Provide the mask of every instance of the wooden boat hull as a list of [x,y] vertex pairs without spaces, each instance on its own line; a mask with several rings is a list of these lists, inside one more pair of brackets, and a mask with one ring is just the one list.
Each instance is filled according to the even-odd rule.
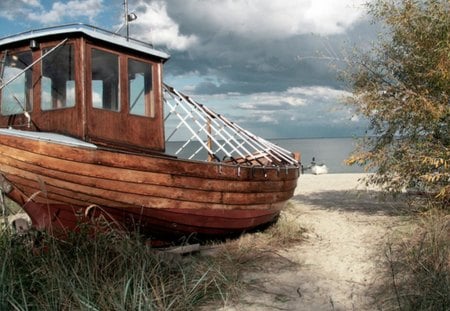
[[10,135],[0,134],[0,172],[13,187],[8,196],[24,207],[35,227],[50,230],[75,230],[80,223],[101,220],[127,229],[139,227],[142,231],[168,236],[188,235],[194,233],[210,236],[223,236],[251,230],[274,221],[285,204],[293,195],[299,175],[298,167],[293,166],[282,168],[237,166],[210,162],[189,161],[163,156],[116,152]]

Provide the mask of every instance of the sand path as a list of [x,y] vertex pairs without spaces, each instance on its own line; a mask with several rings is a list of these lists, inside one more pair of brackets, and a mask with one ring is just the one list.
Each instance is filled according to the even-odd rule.
[[377,310],[374,294],[382,276],[384,252],[388,238],[394,228],[401,222],[402,218],[395,215],[394,207],[401,203],[391,201],[380,201],[380,192],[368,188],[360,184],[359,180],[364,174],[331,174],[327,175],[301,175],[289,212],[297,216],[300,223],[308,229],[306,241],[277,253],[281,259],[267,264],[258,271],[249,272],[245,276],[245,282],[250,285],[250,290],[244,293],[239,303],[225,310]]

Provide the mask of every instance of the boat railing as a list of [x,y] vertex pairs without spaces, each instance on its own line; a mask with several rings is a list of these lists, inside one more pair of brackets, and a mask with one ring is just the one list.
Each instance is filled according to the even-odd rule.
[[170,149],[172,143],[179,142],[167,152],[181,158],[231,163],[241,165],[273,166],[300,165],[291,152],[272,143],[244,129],[237,124],[231,121],[190,97],[165,84],[163,86],[166,116],[164,121],[166,126],[166,148]]

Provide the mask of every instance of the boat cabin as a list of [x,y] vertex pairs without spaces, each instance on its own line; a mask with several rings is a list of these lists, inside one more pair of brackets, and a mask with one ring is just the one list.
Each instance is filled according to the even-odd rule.
[[149,44],[90,26],[81,24],[74,24],[31,31],[17,35],[0,39],[0,127],[7,127],[21,130],[51,132],[70,136],[102,146],[133,150],[164,152],[164,138],[162,86],[162,66],[169,57],[166,53],[156,50]]

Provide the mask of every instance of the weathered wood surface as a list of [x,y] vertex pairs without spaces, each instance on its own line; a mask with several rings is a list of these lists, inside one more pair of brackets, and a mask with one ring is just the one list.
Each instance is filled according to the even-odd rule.
[[[297,183],[298,167],[274,168],[254,168],[239,166],[181,160],[170,157],[152,156],[75,147],[48,142],[5,135],[0,135],[0,155],[1,173],[16,187],[9,197],[22,204],[37,227],[76,228],[80,221],[89,221],[100,216],[127,228],[137,225],[151,231],[182,235],[193,232],[209,235],[223,235],[248,230],[273,221],[293,193]],[[94,212],[88,216],[93,205]]]
[[36,227],[57,230],[76,230],[79,224],[87,222],[91,224],[107,224],[114,228],[123,229],[139,228],[143,232],[149,232],[167,236],[179,236],[194,233],[205,235],[226,235],[251,230],[260,226],[274,221],[283,206],[275,204],[272,209],[255,211],[249,210],[237,210],[225,211],[221,210],[149,209],[134,207],[123,209],[94,206],[86,208],[77,208],[62,204],[35,203],[30,201],[24,207]]
[[120,168],[146,172],[161,173],[178,176],[182,176],[197,177],[203,179],[228,180],[239,181],[287,181],[292,180],[296,181],[299,175],[298,167],[294,166],[290,166],[285,168],[275,167],[253,167],[241,166],[211,162],[209,163],[168,158],[168,157],[149,156],[123,152],[122,153],[103,150],[92,150],[81,148],[74,148],[69,146],[54,144],[12,136],[0,135],[1,145],[35,153],[39,155],[47,155],[53,158],[61,159],[69,161],[97,165],[93,167],[103,166]]
[[[156,172],[148,170],[148,166],[143,166],[141,170],[131,169],[124,167],[114,167],[57,158],[24,150],[2,145],[0,143],[0,153],[6,157],[1,162],[24,170],[33,171],[38,170],[42,173],[48,170],[50,171],[43,175],[51,174],[60,176],[65,174],[83,177],[94,178],[130,183],[172,187],[191,189],[201,189],[205,191],[220,191],[225,190],[229,192],[271,192],[275,189],[281,189],[288,191],[295,189],[296,183],[296,179],[272,180],[268,178],[263,182],[256,180],[239,180],[243,177],[241,168],[241,177],[238,176],[238,169],[234,168],[234,179],[239,181],[239,183],[230,182],[230,176],[225,176],[219,172],[217,168],[213,175],[209,177],[186,176],[186,174],[165,173],[160,171]],[[173,159],[168,161],[176,162]],[[284,171],[279,174],[285,174]]]

